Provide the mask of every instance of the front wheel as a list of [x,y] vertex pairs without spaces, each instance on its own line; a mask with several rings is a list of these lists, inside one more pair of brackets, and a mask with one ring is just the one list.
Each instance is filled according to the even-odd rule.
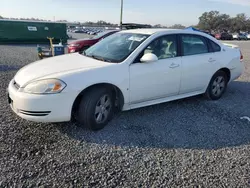
[[212,78],[209,84],[205,94],[207,98],[213,100],[217,100],[221,98],[225,91],[227,87],[228,79],[226,73],[223,71],[218,71]]
[[104,87],[105,88],[95,88],[89,91],[82,97],[78,111],[78,120],[80,124],[85,126],[91,129],[92,130],[99,130],[105,127],[112,118],[113,116],[114,102],[113,98],[112,93],[109,89]]

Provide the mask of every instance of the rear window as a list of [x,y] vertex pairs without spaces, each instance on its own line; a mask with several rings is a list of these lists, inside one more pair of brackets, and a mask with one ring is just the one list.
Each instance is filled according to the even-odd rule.
[[206,53],[210,52],[209,51],[206,41],[207,40],[203,37],[198,35],[194,35],[184,34],[186,35],[182,35],[181,39],[182,45],[182,51],[184,56],[193,55],[201,54]]

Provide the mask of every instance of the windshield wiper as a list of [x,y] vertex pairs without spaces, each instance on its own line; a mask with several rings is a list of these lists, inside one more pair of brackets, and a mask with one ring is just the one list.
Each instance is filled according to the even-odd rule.
[[102,57],[94,55],[90,55],[87,57],[91,57],[97,60],[100,60],[106,62],[111,62],[111,61]]

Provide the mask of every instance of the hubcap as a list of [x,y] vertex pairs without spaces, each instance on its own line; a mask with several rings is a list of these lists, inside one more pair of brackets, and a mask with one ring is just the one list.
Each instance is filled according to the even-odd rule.
[[95,110],[95,119],[97,123],[102,123],[106,121],[109,115],[111,108],[111,100],[109,96],[107,95],[105,95],[101,97],[97,103]]
[[220,96],[224,90],[225,89],[225,85],[226,85],[224,77],[220,76],[218,76],[214,81],[212,85],[212,93],[216,96]]

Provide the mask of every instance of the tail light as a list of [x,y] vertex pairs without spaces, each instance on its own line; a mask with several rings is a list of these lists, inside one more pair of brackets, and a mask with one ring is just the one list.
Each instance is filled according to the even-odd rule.
[[243,61],[243,55],[241,51],[240,52],[240,61]]

